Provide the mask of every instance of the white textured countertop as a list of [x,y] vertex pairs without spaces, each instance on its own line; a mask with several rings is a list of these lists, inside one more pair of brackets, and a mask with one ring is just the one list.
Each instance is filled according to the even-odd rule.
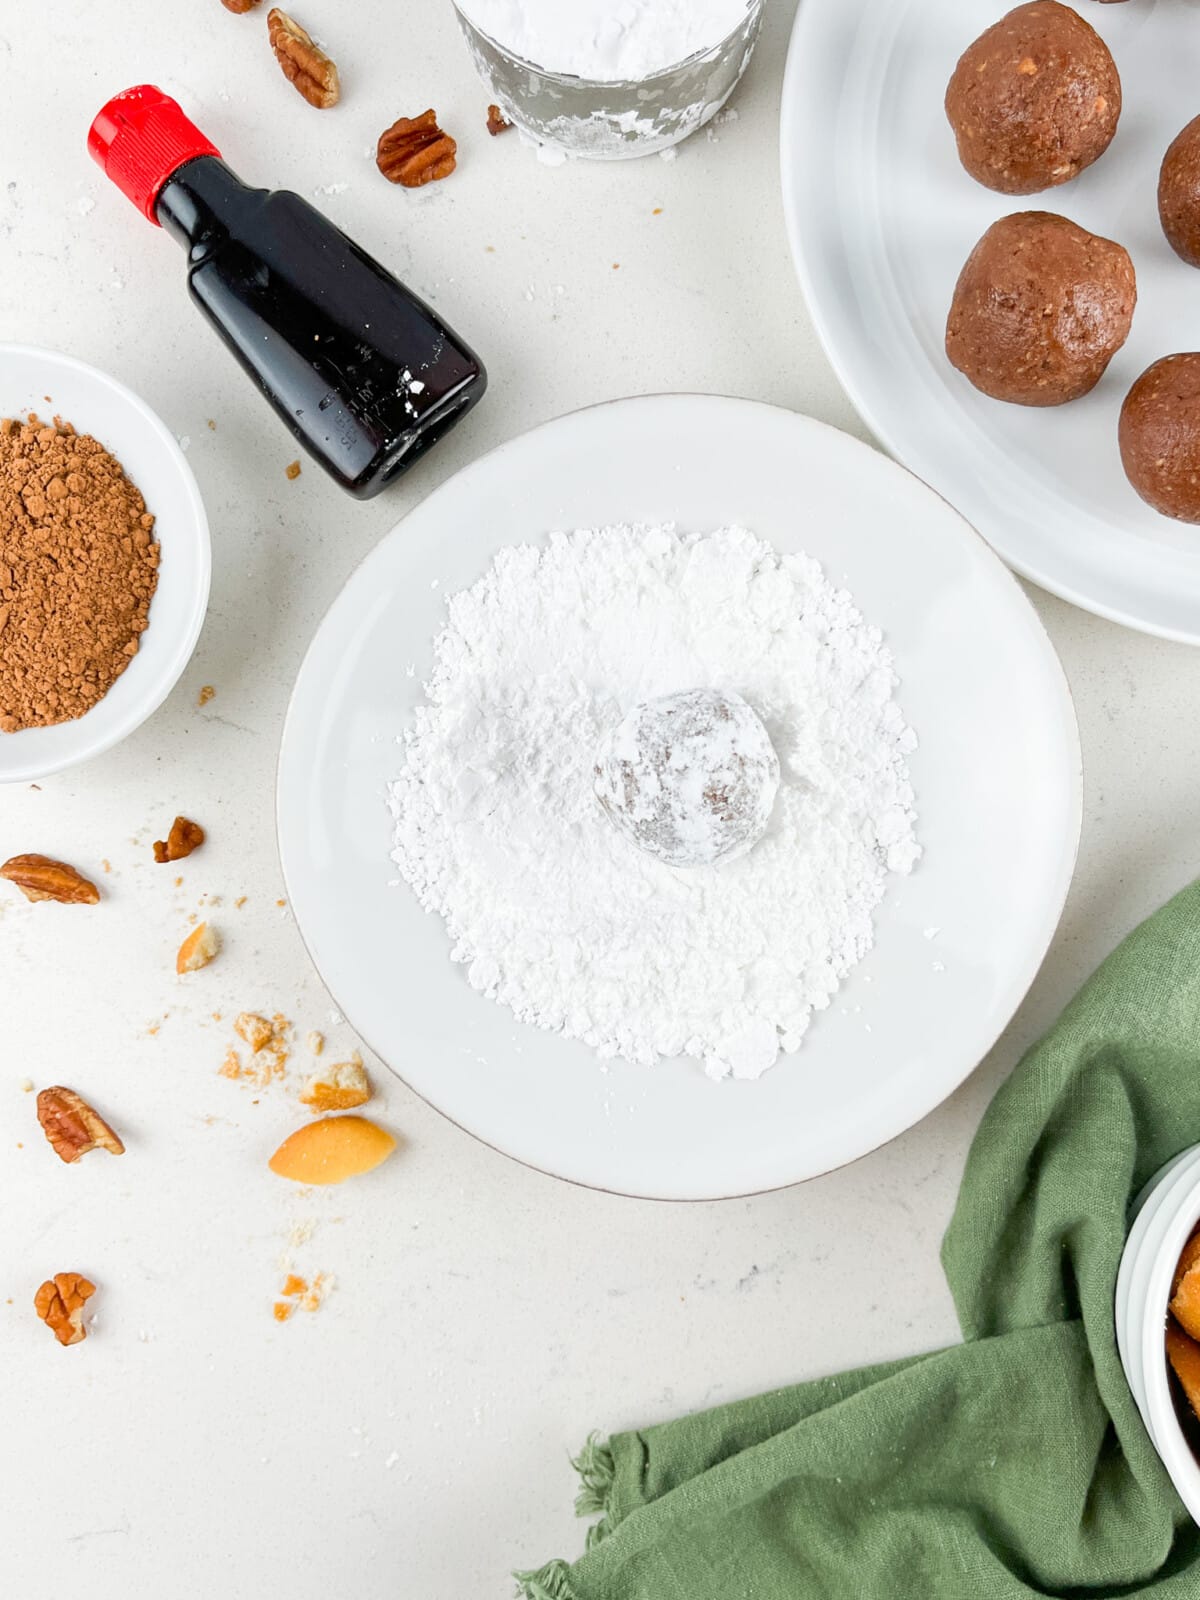
[[[103,909],[68,914],[0,894],[0,1200],[1,1594],[31,1600],[67,1582],[99,1600],[359,1596],[363,1600],[460,1600],[510,1594],[509,1569],[582,1549],[567,1456],[591,1429],[633,1426],[839,1367],[939,1345],[956,1332],[936,1253],[971,1134],[995,1085],[1121,934],[1195,873],[1199,859],[1200,654],[1121,630],[1035,593],[1076,695],[1088,775],[1080,870],[1058,938],[1026,1004],[990,1059],[951,1102],[893,1146],[827,1179],[749,1202],[667,1207],[585,1192],[527,1171],[469,1139],[378,1069],[378,1117],[403,1135],[405,1149],[369,1182],[302,1196],[267,1172],[265,1158],[299,1118],[279,1087],[260,1095],[216,1076],[239,1009],[279,1010],[344,1053],[355,1043],[314,976],[282,896],[273,831],[274,757],[290,684],[319,617],[355,564],[410,506],[463,463],[534,422],[636,390],[714,390],[766,399],[862,432],[817,346],[790,268],[777,189],[777,104],[793,0],[770,0],[763,41],[730,120],[680,148],[678,160],[547,170],[510,135],[495,141],[447,0],[423,6],[307,0],[298,18],[327,41],[343,72],[344,104],[329,114],[307,108],[271,62],[262,14],[238,19],[213,0],[57,0],[52,36],[38,7],[6,6],[0,25],[5,106],[0,115],[0,338],[53,346],[104,367],[131,385],[185,438],[212,520],[216,572],[209,618],[192,666],[166,706],[126,745],[75,773],[0,795],[0,857],[37,849],[101,871]],[[401,485],[370,505],[353,504],[309,466],[294,484],[283,473],[297,451],[185,300],[182,255],[106,184],[83,150],[89,118],[112,91],[148,79],[177,94],[247,179],[299,189],[438,305],[489,363],[492,390],[479,410]],[[460,142],[460,171],[418,196],[388,188],[365,155],[384,126],[432,104]],[[24,1078],[75,1085],[113,1116],[130,1153],[61,1167],[39,1134]],[[68,1267],[94,1275],[96,1328],[83,1348],[61,1351],[32,1315],[41,1278]],[[291,1252],[297,1270],[333,1272],[338,1285],[319,1313],[272,1321],[289,1234],[313,1226]],[[173,953],[203,895],[227,939],[223,959],[185,988],[173,977]],[[208,826],[211,843],[176,872],[151,864],[150,843],[180,810]]]

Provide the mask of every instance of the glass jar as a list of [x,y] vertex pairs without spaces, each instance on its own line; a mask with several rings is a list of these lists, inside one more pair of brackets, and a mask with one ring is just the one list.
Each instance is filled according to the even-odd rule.
[[545,69],[514,54],[483,32],[457,4],[455,8],[475,65],[505,117],[553,158],[624,159],[661,152],[697,131],[719,111],[746,70],[760,29],[764,0],[747,0],[746,16],[721,42],[638,81],[599,81]]

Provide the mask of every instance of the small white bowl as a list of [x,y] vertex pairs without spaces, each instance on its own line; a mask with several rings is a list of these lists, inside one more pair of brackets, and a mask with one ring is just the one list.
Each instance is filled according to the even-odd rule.
[[211,551],[207,518],[195,479],[173,434],[137,395],[108,375],[71,357],[27,346],[0,343],[0,417],[23,417],[32,412],[47,420],[59,415],[79,432],[92,434],[118,459],[155,517],[155,536],[162,548],[159,580],[137,654],[106,696],[81,718],[52,726],[0,735],[0,784],[35,780],[84,761],[114,746],[139,726],[166,698],[190,659],[204,619],[211,577]]
[[1170,1384],[1165,1349],[1165,1333],[1172,1278],[1184,1245],[1200,1218],[1200,1148],[1200,1144],[1184,1151],[1156,1174],[1141,1192],[1119,1269],[1115,1297],[1115,1319],[1118,1347],[1124,1370],[1148,1433],[1190,1515],[1200,1524],[1200,1466],[1178,1420]]

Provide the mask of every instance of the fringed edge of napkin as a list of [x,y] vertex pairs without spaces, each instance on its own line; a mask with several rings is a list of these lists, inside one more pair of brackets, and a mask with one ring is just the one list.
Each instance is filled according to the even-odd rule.
[[615,1476],[615,1464],[613,1452],[607,1441],[602,1441],[595,1433],[588,1438],[579,1456],[570,1463],[580,1478],[580,1487],[575,1500],[575,1514],[579,1518],[595,1516],[600,1518],[587,1531],[585,1549],[590,1549],[611,1531],[609,1519]]
[[523,1600],[574,1600],[574,1593],[569,1582],[569,1567],[563,1560],[555,1560],[535,1572],[514,1574]]
[[[585,1549],[590,1550],[610,1533],[609,1515],[615,1476],[614,1456],[609,1444],[594,1434],[589,1436],[578,1457],[571,1459],[571,1465],[579,1477],[580,1487],[575,1500],[575,1511],[578,1518],[598,1516],[599,1520],[592,1524],[587,1531]],[[513,1574],[524,1600],[575,1600],[568,1563],[554,1559],[539,1570]]]

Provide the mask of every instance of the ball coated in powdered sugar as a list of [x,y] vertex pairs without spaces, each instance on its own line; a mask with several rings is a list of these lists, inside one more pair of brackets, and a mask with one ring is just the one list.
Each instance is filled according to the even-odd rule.
[[780,765],[766,729],[754,709],[737,694],[710,689],[693,689],[636,704],[603,740],[596,759],[594,789],[601,806],[624,835],[654,858],[675,867],[699,867],[731,859],[750,850],[766,829],[780,783]]

